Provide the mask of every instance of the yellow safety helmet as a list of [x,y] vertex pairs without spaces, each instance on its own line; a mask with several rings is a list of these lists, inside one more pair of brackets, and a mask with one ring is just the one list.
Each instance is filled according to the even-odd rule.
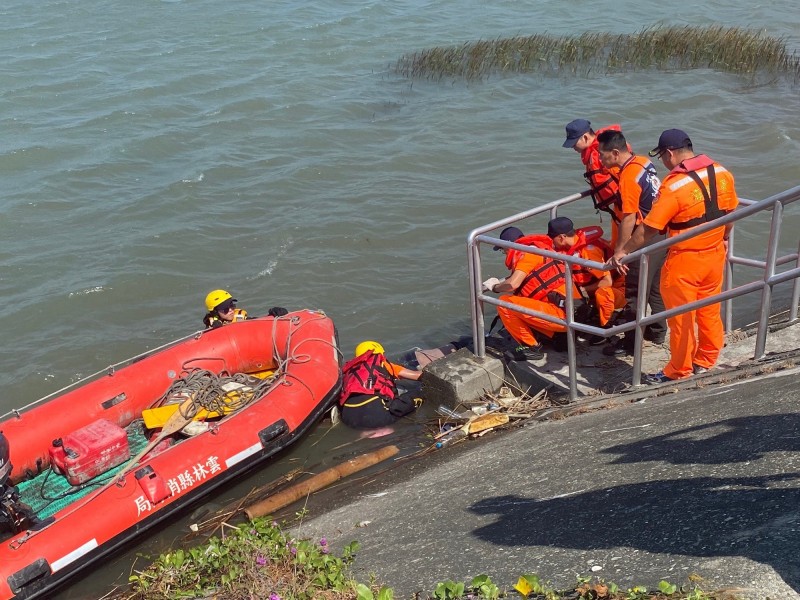
[[225,290],[221,289],[217,289],[210,292],[205,299],[205,306],[208,311],[213,311],[218,305],[227,300],[232,298],[231,294]]
[[376,354],[383,354],[385,353],[384,349],[380,343],[373,341],[364,341],[356,346],[354,356],[357,357],[362,355],[371,350]]

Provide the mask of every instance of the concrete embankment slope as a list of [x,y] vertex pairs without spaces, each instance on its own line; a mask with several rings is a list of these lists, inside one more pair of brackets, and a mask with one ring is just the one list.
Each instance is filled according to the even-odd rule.
[[[627,587],[635,583],[655,587],[661,578],[682,584],[690,574],[701,575],[703,588],[742,587],[741,598],[800,599],[800,427],[797,329],[796,325],[776,334],[792,349],[771,358],[767,367],[721,382],[719,375],[698,379],[698,386],[557,420],[533,423],[522,429],[447,448],[394,470],[329,502],[342,505],[303,524],[301,535],[326,535],[336,546],[357,539],[363,548],[354,565],[357,575],[375,574],[379,582],[395,587],[396,597],[406,598],[419,589],[430,593],[438,580],[464,580],[486,572],[500,586],[511,587],[521,573],[535,572],[558,588],[574,583],[576,574],[595,575]],[[311,514],[319,514],[321,501],[314,501]]]

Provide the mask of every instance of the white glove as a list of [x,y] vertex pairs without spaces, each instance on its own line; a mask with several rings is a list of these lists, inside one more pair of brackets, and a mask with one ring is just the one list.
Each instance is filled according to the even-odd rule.
[[482,291],[493,291],[494,286],[502,282],[501,280],[495,277],[491,277],[482,283]]

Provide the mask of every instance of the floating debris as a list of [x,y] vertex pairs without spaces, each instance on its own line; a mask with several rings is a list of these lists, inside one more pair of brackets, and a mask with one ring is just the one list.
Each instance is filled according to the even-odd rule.
[[538,411],[555,405],[549,398],[545,389],[532,396],[522,391],[516,392],[509,386],[503,386],[496,392],[486,392],[480,399],[473,403],[459,405],[455,410],[442,405],[437,408],[437,413],[444,418],[438,421],[438,432],[434,434],[435,448],[441,448],[464,439],[480,437],[492,431],[511,426],[531,417]]
[[446,77],[480,79],[495,73],[531,73],[586,75],[598,72],[623,72],[647,69],[676,70],[706,68],[752,76],[763,74],[785,76],[797,83],[800,78],[800,57],[787,49],[784,39],[770,36],[759,30],[719,26],[654,26],[632,34],[584,33],[578,36],[555,36],[544,34],[468,42],[458,46],[436,47],[401,56],[394,67],[395,72],[410,78],[442,79]]

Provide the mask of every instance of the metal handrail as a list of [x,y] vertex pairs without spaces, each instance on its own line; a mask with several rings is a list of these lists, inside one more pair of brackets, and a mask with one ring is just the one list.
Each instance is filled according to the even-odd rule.
[[[640,260],[639,289],[645,289],[651,255],[709,230],[740,221],[754,214],[772,211],[766,260],[762,261],[735,255],[735,228],[731,230],[726,259],[724,285],[720,293],[706,299],[646,316],[647,299],[645,294],[638,295],[635,320],[605,329],[575,322],[572,288],[572,271],[577,266],[599,270],[607,270],[604,264],[574,256],[509,242],[485,234],[490,231],[548,212],[551,219],[557,217],[559,208],[590,195],[590,190],[568,196],[474,229],[467,238],[474,349],[478,357],[485,357],[485,322],[482,309],[485,302],[567,327],[570,399],[577,399],[577,365],[574,336],[576,331],[606,337],[636,329],[635,339],[632,386],[641,385],[641,353],[644,329],[648,324],[717,303],[724,303],[725,315],[724,322],[727,332],[732,329],[732,302],[734,298],[760,290],[762,294],[754,357],[758,359],[764,357],[772,297],[772,288],[779,283],[794,280],[789,320],[796,321],[800,298],[800,242],[798,252],[778,257],[778,248],[784,207],[800,199],[800,185],[760,201],[741,199],[738,209],[716,220],[692,228],[678,235],[642,248],[625,257],[622,263]],[[481,244],[487,244],[534,254],[563,262],[566,269],[566,318],[562,319],[482,294],[480,285],[482,281],[480,251]],[[763,278],[733,287],[733,264],[763,269]],[[787,271],[776,273],[776,267],[794,262],[795,267]]]

